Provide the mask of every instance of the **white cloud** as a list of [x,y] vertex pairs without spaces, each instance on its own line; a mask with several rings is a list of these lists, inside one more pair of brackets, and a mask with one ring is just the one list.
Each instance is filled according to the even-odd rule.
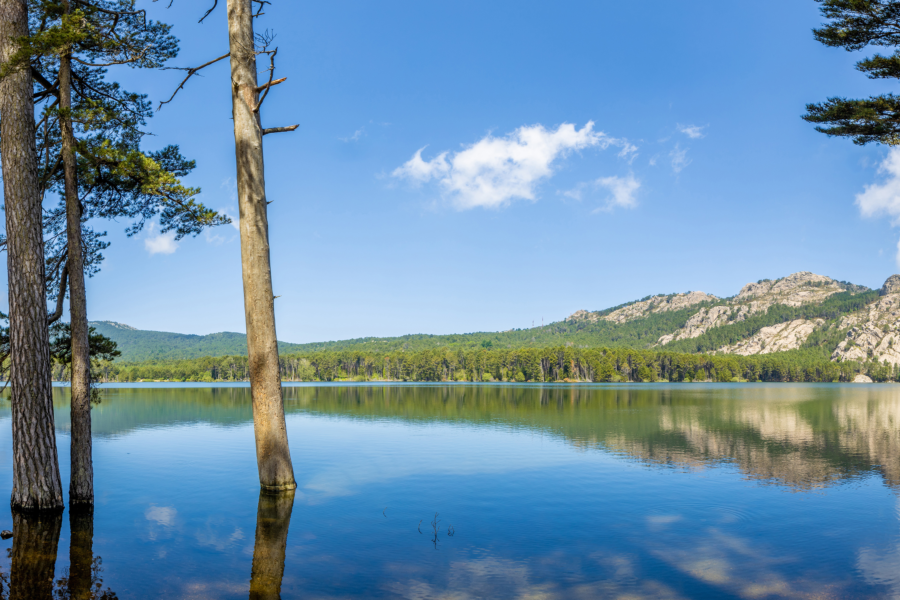
[[606,148],[610,146],[621,147],[620,156],[626,157],[635,153],[637,148],[624,140],[609,137],[605,133],[593,131],[594,122],[589,122],[581,129],[576,129],[574,125],[565,123],[554,130],[548,130],[543,125],[523,126],[504,137],[487,136],[456,153],[444,152],[429,161],[422,159],[423,148],[417,151],[411,159],[393,171],[392,176],[421,184],[435,179],[457,208],[463,210],[477,207],[492,208],[504,207],[516,199],[536,200],[536,185],[553,174],[555,161],[575,151],[590,147]]
[[635,195],[641,184],[631,173],[626,177],[619,177],[613,176],[599,179],[595,182],[599,186],[608,189],[611,194],[607,200],[606,210],[616,207],[627,208],[632,208],[636,207],[637,203]]
[[705,137],[703,130],[708,126],[684,125],[678,124],[677,127],[678,131],[686,135],[692,139],[697,139]]
[[676,143],[675,148],[670,153],[671,162],[672,168],[675,173],[679,173],[691,163],[691,159],[687,159],[687,149],[681,149],[679,144]]
[[148,234],[144,241],[145,247],[150,254],[172,254],[177,250],[178,244],[175,240],[175,232],[170,232],[154,235],[153,234],[157,224],[151,223],[148,229]]
[[632,208],[637,207],[636,192],[642,186],[632,173],[624,177],[611,176],[597,179],[593,181],[579,184],[573,189],[563,192],[562,195],[578,201],[583,199],[585,190],[605,190],[610,193],[605,199],[605,204],[592,212],[609,211],[616,207],[623,208]]
[[440,178],[445,176],[450,171],[451,167],[446,158],[448,152],[441,153],[440,155],[430,161],[424,161],[420,155],[425,148],[425,146],[417,151],[411,159],[393,171],[391,176],[411,180],[416,183],[423,183],[428,181],[433,178]]
[[[877,183],[866,186],[863,192],[856,195],[855,200],[863,217],[874,217],[884,215],[890,216],[892,225],[896,226],[900,225],[900,148],[892,148],[877,170],[887,176],[881,183]],[[898,243],[897,263],[900,267],[900,243]]]

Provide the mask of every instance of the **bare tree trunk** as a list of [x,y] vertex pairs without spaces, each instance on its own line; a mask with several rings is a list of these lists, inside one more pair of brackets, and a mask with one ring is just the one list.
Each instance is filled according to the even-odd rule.
[[[10,320],[13,454],[13,487],[11,502],[13,507],[35,510],[60,509],[64,506],[58,462],[53,415],[48,323],[46,301],[41,199],[39,193],[31,74],[26,66],[5,77],[0,84],[0,153],[2,157],[3,183],[6,218]],[[0,61],[6,63],[18,48],[16,38],[28,36],[27,0],[0,0]]]
[[253,600],[279,600],[285,565],[287,539],[294,498],[294,490],[290,490],[272,494],[261,491],[259,498],[249,598]]
[[[71,371],[71,463],[70,504],[94,504],[93,481],[90,388],[89,328],[87,314],[81,226],[82,210],[78,191],[74,133],[71,115],[71,51],[61,53],[59,74],[61,150],[64,170],[67,229],[71,341],[72,356]],[[71,11],[69,0],[62,0],[66,13]]]
[[10,585],[9,600],[51,599],[53,595],[53,582],[58,546],[62,523],[62,512],[30,513],[13,510],[13,541],[11,554]]
[[258,467],[261,487],[266,491],[296,489],[286,430],[278,355],[271,274],[261,126],[256,110],[258,97],[251,0],[227,0],[233,104],[244,294],[250,375]]

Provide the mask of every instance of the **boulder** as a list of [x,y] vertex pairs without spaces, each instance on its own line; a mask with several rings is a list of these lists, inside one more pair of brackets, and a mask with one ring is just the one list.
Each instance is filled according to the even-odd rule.
[[853,383],[873,383],[873,380],[867,376],[862,374],[857,374],[854,378],[852,382]]

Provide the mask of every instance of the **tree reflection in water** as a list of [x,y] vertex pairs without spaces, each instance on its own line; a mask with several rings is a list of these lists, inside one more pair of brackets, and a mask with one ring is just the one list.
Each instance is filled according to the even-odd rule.
[[9,578],[8,598],[16,600],[52,598],[54,589],[54,572],[58,545],[62,523],[62,512],[38,513],[31,513],[14,511],[12,516],[14,537],[11,552],[11,570]]
[[294,499],[294,490],[275,493],[260,492],[258,505],[257,520],[249,596],[251,600],[280,600],[280,595],[285,563],[287,538]]
[[10,573],[0,573],[0,600],[117,600],[116,594],[108,588],[102,590],[102,558],[93,556],[93,511],[91,507],[84,508],[78,507],[69,511],[71,533],[70,550],[70,566],[59,579],[54,580],[55,566],[63,516],[61,512],[46,514],[13,512],[13,543],[9,553],[11,560]]

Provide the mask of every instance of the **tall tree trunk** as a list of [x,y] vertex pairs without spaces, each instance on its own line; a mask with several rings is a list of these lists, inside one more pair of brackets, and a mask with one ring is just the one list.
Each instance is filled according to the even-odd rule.
[[69,600],[90,600],[95,597],[92,582],[93,549],[92,545],[93,537],[93,505],[82,506],[70,507],[69,519],[70,527],[70,545],[69,558],[70,564],[67,591]]
[[245,312],[257,458],[261,488],[272,491],[296,488],[287,437],[279,365],[271,274],[261,126],[256,108],[258,99],[251,0],[227,0],[234,122]]
[[[63,505],[53,414],[48,322],[45,292],[45,274],[41,199],[39,193],[31,75],[27,65],[6,76],[0,83],[0,140],[6,220],[10,325],[13,455],[13,476],[12,507],[34,510],[61,509]],[[6,63],[19,47],[15,39],[28,35],[27,0],[0,0],[0,61]]]
[[51,599],[53,595],[53,582],[58,545],[62,523],[62,513],[58,511],[38,513],[13,511],[13,537],[12,545],[9,600]]
[[[78,191],[74,133],[71,115],[71,50],[61,53],[59,71],[61,151],[64,171],[67,230],[71,341],[72,358],[71,371],[71,460],[70,504],[94,504],[93,481],[90,388],[89,328],[86,307],[86,299],[81,226],[82,210]],[[62,0],[66,13],[71,11],[69,0]]]
[[289,490],[276,493],[261,492],[259,497],[257,519],[249,596],[251,600],[279,600],[285,565],[287,539],[294,498],[294,490]]

